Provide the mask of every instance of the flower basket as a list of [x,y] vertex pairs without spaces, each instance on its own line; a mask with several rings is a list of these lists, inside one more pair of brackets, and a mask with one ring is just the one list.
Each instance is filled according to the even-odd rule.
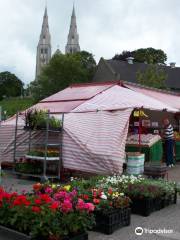
[[144,216],[149,216],[154,210],[154,199],[152,198],[141,198],[143,199],[137,198],[131,198],[132,202],[131,208],[132,212],[132,213]]
[[116,230],[122,227],[131,225],[130,224],[130,220],[131,212],[130,208],[126,208],[122,209],[114,209],[104,212],[106,211],[95,211],[95,216],[96,226],[94,230],[97,231],[107,234],[111,234]]
[[[36,238],[32,238],[32,237],[20,232],[14,230],[3,226],[1,224],[0,226],[0,231],[2,236],[6,239],[7,236],[8,240],[10,238],[14,240],[40,240],[44,239],[45,240],[45,239],[40,237]],[[63,238],[60,239],[63,240],[88,240],[88,233],[80,233],[80,234],[73,236],[67,236]],[[47,240],[49,240],[48,238]]]

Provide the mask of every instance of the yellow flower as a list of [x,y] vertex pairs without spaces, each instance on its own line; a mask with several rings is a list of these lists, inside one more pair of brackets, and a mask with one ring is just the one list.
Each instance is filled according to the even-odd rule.
[[55,189],[56,188],[56,184],[52,184],[52,189]]
[[69,191],[71,189],[71,185],[67,185],[63,187],[66,191]]

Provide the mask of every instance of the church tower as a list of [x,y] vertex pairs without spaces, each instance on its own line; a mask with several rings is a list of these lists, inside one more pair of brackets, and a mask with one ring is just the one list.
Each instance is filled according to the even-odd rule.
[[66,53],[71,53],[80,52],[79,40],[79,36],[77,32],[77,27],[76,20],[75,9],[73,5],[73,10],[72,12],[70,28],[68,38],[67,44],[65,50]]
[[42,67],[49,63],[49,62],[51,58],[51,36],[49,30],[48,18],[47,11],[47,6],[45,9],[43,20],[42,28],[39,41],[37,48],[36,65],[36,78],[37,80],[37,76],[41,73]]

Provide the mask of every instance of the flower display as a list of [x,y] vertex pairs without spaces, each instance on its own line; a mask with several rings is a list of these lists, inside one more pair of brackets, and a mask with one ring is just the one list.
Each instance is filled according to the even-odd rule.
[[39,237],[44,239],[48,239],[54,237],[57,239],[62,239],[64,236],[69,235],[77,234],[79,232],[83,232],[92,227],[94,223],[94,217],[92,213],[95,207],[91,202],[85,202],[83,199],[79,198],[77,191],[67,191],[69,188],[59,188],[55,192],[51,186],[47,186],[43,190],[43,186],[39,183],[33,185],[35,193],[33,194],[26,194],[8,193],[1,188],[0,189],[0,224],[6,226],[10,227],[16,230],[35,237]]

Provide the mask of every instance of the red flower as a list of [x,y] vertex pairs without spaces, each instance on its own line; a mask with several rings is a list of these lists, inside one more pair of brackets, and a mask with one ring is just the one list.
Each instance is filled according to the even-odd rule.
[[37,206],[33,206],[32,209],[32,211],[36,213],[40,213],[41,212],[41,208]]
[[46,203],[48,203],[52,202],[52,201],[51,197],[47,194],[42,194],[38,197],[40,197],[40,199]]
[[37,192],[38,191],[40,190],[42,186],[41,183],[37,183],[33,185],[33,190]]
[[36,199],[34,200],[35,204],[39,205],[43,204],[42,203],[41,199]]
[[28,200],[27,200],[26,196],[22,195],[20,195],[16,197],[13,202],[13,205],[16,206],[23,205],[28,206],[32,203]]
[[49,208],[53,211],[57,210],[59,207],[59,203],[57,202],[53,202],[50,206]]
[[100,202],[100,200],[95,198],[93,200],[94,205],[95,204],[99,204]]
[[86,194],[84,194],[83,197],[84,200],[88,200],[89,198],[90,197]]
[[111,196],[113,193],[113,192],[112,188],[110,188],[109,187],[108,192]]

